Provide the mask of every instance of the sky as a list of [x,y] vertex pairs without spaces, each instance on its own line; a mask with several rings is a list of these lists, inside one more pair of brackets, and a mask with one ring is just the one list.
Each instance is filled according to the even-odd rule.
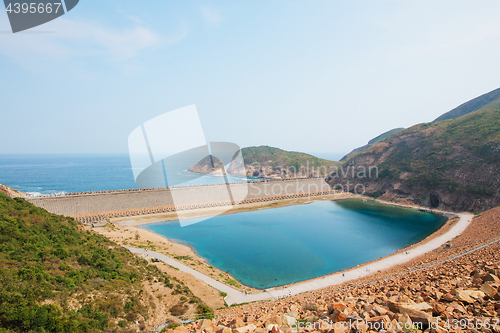
[[500,2],[495,0],[464,1],[460,0],[298,1],[180,1],[80,0],[78,6],[62,17],[33,29],[15,34],[11,32],[6,12],[0,10],[0,153],[126,153],[129,135],[137,126],[168,111],[196,104],[207,141],[230,141],[242,146],[268,145],[288,150],[308,152],[322,157],[341,156],[387,130],[432,121],[440,115],[473,98],[500,87]]

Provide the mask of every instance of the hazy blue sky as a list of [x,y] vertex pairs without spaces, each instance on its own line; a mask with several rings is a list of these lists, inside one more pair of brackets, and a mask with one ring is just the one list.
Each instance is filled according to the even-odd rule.
[[474,97],[500,87],[500,1],[459,1],[455,0],[425,1],[176,1],[82,0],[76,8],[59,19],[23,33],[11,34],[6,12],[0,11],[0,99],[1,153],[51,153],[126,152],[128,134],[143,122],[170,110],[196,103],[208,141],[231,141],[243,146],[267,144],[285,149],[325,154],[347,152],[386,130],[431,121],[443,113]]

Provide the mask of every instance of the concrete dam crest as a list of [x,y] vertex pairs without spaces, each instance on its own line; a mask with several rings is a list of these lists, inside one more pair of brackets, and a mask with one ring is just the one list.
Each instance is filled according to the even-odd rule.
[[[35,197],[27,197],[26,200],[52,213],[73,217],[83,223],[97,222],[107,218],[150,214],[213,207],[298,198],[336,193],[322,178],[278,180],[232,183],[228,184],[200,185],[180,187],[145,189],[137,189],[83,193],[74,193],[62,195]],[[233,193],[242,193],[247,194],[235,200],[228,200],[228,188],[229,184]]]

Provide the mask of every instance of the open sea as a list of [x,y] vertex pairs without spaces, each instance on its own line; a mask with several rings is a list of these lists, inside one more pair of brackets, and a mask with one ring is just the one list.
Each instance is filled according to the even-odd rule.
[[[128,154],[33,154],[29,155],[0,155],[0,183],[26,193],[39,194],[45,194],[125,189],[137,188],[134,178]],[[223,177],[203,175],[185,184],[209,184],[225,182]],[[228,176],[228,181],[244,181],[245,177]],[[255,180],[254,176],[247,178]]]
[[416,210],[384,205],[375,202],[349,199],[337,201],[316,201],[310,204],[291,206],[273,209],[268,209],[217,216],[203,222],[181,228],[178,222],[155,223],[143,227],[149,230],[192,247],[201,257],[206,258],[211,265],[228,272],[245,285],[262,289],[288,284],[318,277],[340,271],[392,254],[398,250],[420,241],[440,228],[447,219],[442,216]]

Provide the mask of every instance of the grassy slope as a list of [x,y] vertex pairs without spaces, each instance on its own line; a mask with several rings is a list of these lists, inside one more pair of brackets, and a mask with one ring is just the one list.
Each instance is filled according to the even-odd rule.
[[405,128],[395,128],[384,133],[370,140],[367,145],[360,147],[357,148],[353,150],[342,158],[341,161],[346,161],[350,159],[360,153],[377,143],[387,138],[392,135],[402,131]]
[[376,137],[368,142],[369,145],[372,145],[381,141],[389,137],[394,134],[395,134],[404,130],[406,128],[395,128],[380,135]]
[[403,192],[413,193],[421,204],[431,191],[436,191],[450,206],[457,209],[482,210],[495,205],[498,199],[500,168],[500,109],[494,110],[481,110],[456,119],[417,125],[380,142],[369,149],[346,162],[345,166],[378,165],[380,178],[367,180],[372,194],[379,195],[391,190],[398,184]]
[[433,121],[435,122],[448,119],[454,119],[476,111],[481,110],[492,109],[496,109],[500,108],[500,88],[499,88],[488,93],[482,95],[461,105],[454,109],[442,115]]
[[[175,280],[162,273],[158,269],[102,236],[82,229],[73,219],[51,214],[19,198],[11,199],[0,192],[0,331],[27,332],[72,332],[127,331],[125,327],[137,320],[141,322],[148,319],[148,314],[154,313],[150,300],[153,295],[148,295],[143,286],[151,281],[159,283],[173,295],[184,294],[193,300],[199,302],[186,287],[182,288]],[[204,305],[200,304],[200,311],[208,311]]]
[[305,166],[308,164],[315,167],[324,166],[336,165],[339,163],[315,157],[309,154],[298,152],[287,151],[277,148],[266,146],[259,146],[257,147],[246,147],[241,150],[246,165],[250,165],[256,163],[264,166],[281,167],[279,166],[288,167],[296,167],[298,170],[301,166]]
[[[260,146],[258,147],[246,147],[241,149],[244,162],[246,166],[255,165],[261,166],[280,167],[286,168],[294,166],[297,171],[302,167],[308,167],[336,166],[340,164],[339,162],[331,161],[319,158],[309,154],[298,152],[287,151],[277,148],[266,146]],[[214,170],[212,167],[212,162],[209,156],[207,156],[195,165],[188,169],[188,171],[200,173],[208,173]],[[215,156],[213,159],[215,169],[222,167],[222,162]],[[231,168],[229,168],[229,173],[231,173]]]

